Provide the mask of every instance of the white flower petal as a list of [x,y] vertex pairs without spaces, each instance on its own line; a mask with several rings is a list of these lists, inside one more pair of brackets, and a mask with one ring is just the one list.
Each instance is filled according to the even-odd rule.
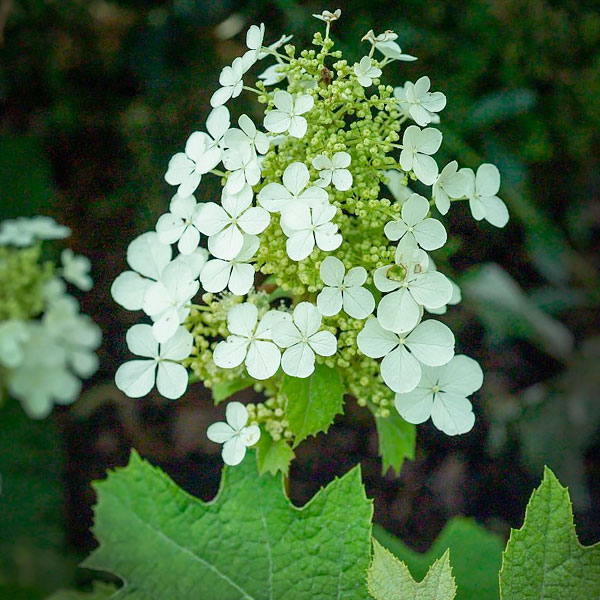
[[397,393],[404,393],[412,391],[419,383],[421,376],[421,368],[417,359],[412,355],[402,346],[401,346],[384,357],[380,366],[382,378],[391,390]]
[[384,328],[397,333],[404,333],[413,329],[417,324],[421,316],[420,308],[410,292],[406,288],[402,288],[383,297],[379,303],[377,310],[377,319]]
[[288,375],[301,378],[305,378],[311,375],[314,370],[314,365],[315,355],[312,349],[305,343],[300,342],[294,345],[285,350],[281,360],[281,365],[284,372]]
[[294,308],[293,315],[293,320],[298,329],[305,337],[309,337],[319,330],[318,329],[321,325],[321,315],[315,306],[309,302],[301,302]]
[[412,164],[412,169],[419,180],[426,185],[432,185],[435,181],[438,175],[438,166],[435,160],[430,156],[423,154],[416,154],[413,159]]
[[429,211],[429,203],[427,199],[420,195],[415,193],[410,196],[407,201],[403,204],[401,213],[402,219],[407,226],[413,226],[425,219]]
[[500,174],[496,166],[488,163],[483,163],[477,170],[475,181],[476,189],[479,196],[494,196],[499,192],[501,180]]
[[322,315],[327,316],[333,316],[339,313],[342,307],[342,293],[339,288],[325,287],[316,298],[317,306]]
[[154,283],[152,280],[144,278],[134,271],[125,271],[116,278],[111,287],[111,295],[116,302],[128,310],[141,310],[143,306],[144,297],[149,287]]
[[372,313],[375,307],[375,301],[370,291],[362,287],[352,287],[345,290],[343,294],[343,303],[344,311],[351,317],[357,319],[363,319]]
[[245,406],[239,402],[229,402],[226,408],[226,421],[234,430],[239,431],[246,425],[248,418],[248,412]]
[[273,109],[264,117],[264,128],[273,133],[282,133],[288,130],[291,122],[290,115],[277,109]]
[[448,303],[452,295],[452,286],[449,280],[441,273],[431,271],[422,274],[411,283],[410,288],[410,292],[415,301],[426,308],[440,308]]
[[208,439],[216,443],[223,444],[234,436],[235,432],[232,427],[228,424],[224,422],[217,422],[210,425],[207,429],[206,434]]
[[293,116],[290,120],[288,130],[290,135],[297,138],[301,139],[306,134],[307,128],[307,122],[305,118],[301,116]]
[[408,422],[414,424],[421,424],[428,420],[431,416],[434,398],[431,389],[425,388],[418,385],[412,392],[401,394],[396,394],[395,399],[395,406],[399,414]]
[[158,366],[156,381],[157,389],[162,396],[169,399],[176,399],[182,396],[186,391],[188,383],[188,374],[186,369],[180,364],[172,362],[160,362]]
[[200,275],[200,280],[203,288],[208,292],[215,293],[223,291],[228,285],[232,268],[232,263],[218,259],[214,259],[207,262]]
[[229,288],[232,293],[238,296],[246,295],[252,287],[254,283],[255,270],[253,266],[249,264],[239,263],[234,263],[232,267],[231,274],[229,281]]
[[154,358],[158,356],[158,343],[154,338],[152,334],[152,326],[145,324],[135,324],[127,331],[126,338],[128,349],[135,355],[147,358]]
[[188,226],[184,231],[181,236],[178,243],[178,249],[181,254],[187,255],[193,253],[199,245],[200,241],[200,236],[199,232],[196,228],[192,226]]
[[139,273],[143,276],[156,280],[160,278],[162,271],[171,260],[172,252],[170,245],[161,243],[156,232],[147,232],[134,239],[129,245],[127,251],[127,261],[131,268]]
[[366,282],[368,274],[364,267],[359,266],[351,268],[345,276],[343,282],[344,286],[349,287],[361,286]]
[[255,379],[260,380],[264,380],[273,376],[279,367],[281,358],[281,354],[279,349],[274,343],[267,341],[255,340],[250,345],[245,363],[249,375]]
[[298,329],[294,324],[291,319],[284,319],[271,330],[272,338],[279,347],[283,348],[287,348],[302,341],[302,337]]
[[295,261],[299,261],[308,257],[314,248],[315,242],[315,237],[310,230],[293,232],[286,243],[286,249],[289,257]]
[[282,179],[284,185],[294,196],[298,196],[305,187],[309,180],[309,171],[305,164],[299,162],[295,162],[287,166],[283,174]]
[[445,365],[438,370],[438,375],[439,379],[438,384],[441,390],[450,394],[467,396],[480,389],[483,383],[483,372],[480,366],[476,361],[465,355],[456,355]]
[[436,394],[431,416],[434,425],[441,431],[449,435],[457,435],[465,433],[471,430],[474,425],[475,418],[470,401],[464,397],[450,394]]
[[308,340],[309,346],[313,349],[315,353],[321,356],[332,356],[337,350],[337,339],[330,331],[319,331],[310,336]]
[[334,256],[327,256],[322,262],[320,268],[320,276],[322,281],[328,286],[340,286],[344,281],[345,268],[343,262]]
[[239,217],[238,222],[239,226],[245,233],[252,234],[258,234],[263,232],[269,224],[270,220],[270,215],[264,208],[258,207],[252,207],[247,210]]
[[289,191],[281,184],[273,182],[266,185],[258,194],[257,199],[260,205],[267,210],[271,212],[279,212],[284,208],[292,201],[292,197]]
[[440,221],[432,218],[428,218],[414,226],[413,233],[417,241],[422,248],[429,251],[440,248],[447,242],[447,236],[445,228]]
[[246,453],[246,446],[238,434],[224,443],[222,451],[222,458],[226,465],[235,466],[242,462]]
[[138,398],[147,395],[155,384],[155,378],[156,362],[153,360],[133,360],[122,364],[118,369],[115,375],[115,385],[128,396],[132,398]]
[[248,338],[251,337],[255,330],[258,318],[258,308],[253,304],[245,301],[245,303],[233,306],[229,311],[227,318],[227,327],[230,333]]
[[448,363],[454,354],[454,336],[451,330],[445,325],[438,321],[430,319],[421,323],[414,331],[410,333],[406,341],[407,346],[415,357],[424,364],[430,366],[440,366]]
[[193,346],[193,335],[183,327],[179,327],[175,333],[171,338],[161,345],[160,352],[160,357],[163,359],[167,359],[175,361],[180,361],[189,357]]
[[243,245],[244,238],[242,234],[235,224],[231,224],[221,231],[209,237],[208,244],[209,251],[216,257],[226,260],[231,260],[239,253]]
[[508,210],[504,202],[496,196],[489,197],[482,197],[481,201],[485,215],[485,219],[493,225],[500,228],[504,227],[507,223],[509,219],[509,215]]
[[393,333],[387,330],[383,329],[376,318],[371,318],[366,323],[363,328],[359,333],[357,337],[357,345],[361,352],[367,356],[373,358],[380,358],[391,352],[399,343],[398,337]]
[[213,354],[213,360],[216,366],[223,368],[232,368],[240,365],[245,359],[249,342],[247,338],[234,335],[229,335],[227,340],[219,342],[216,347]]

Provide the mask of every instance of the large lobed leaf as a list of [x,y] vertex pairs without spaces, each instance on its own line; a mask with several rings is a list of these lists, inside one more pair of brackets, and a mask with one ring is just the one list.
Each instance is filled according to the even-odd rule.
[[135,600],[171,598],[210,598],[214,600],[255,600],[288,598],[312,600],[325,599],[361,600],[367,597],[364,581],[369,561],[372,505],[366,498],[360,479],[360,470],[355,468],[323,489],[303,509],[294,508],[283,494],[281,480],[267,475],[258,478],[254,461],[247,460],[239,466],[224,471],[220,493],[212,503],[203,503],[181,490],[164,474],[144,461],[134,452],[127,467],[109,475],[108,479],[96,484],[98,502],[96,507],[94,532],[100,544],[84,564],[88,567],[112,572],[124,580],[124,586],[114,597]]
[[513,530],[503,555],[503,563],[500,575],[501,600],[556,600],[595,599],[600,598],[600,543],[587,548],[580,544],[575,533],[572,510],[568,492],[559,482],[552,472],[546,467],[541,486],[534,492],[527,506],[524,523],[521,529]]

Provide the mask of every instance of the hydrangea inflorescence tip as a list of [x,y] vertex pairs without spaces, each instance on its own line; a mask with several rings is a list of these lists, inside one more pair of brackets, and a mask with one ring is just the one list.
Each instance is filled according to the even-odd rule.
[[[154,323],[127,336],[131,350],[146,360],[128,362],[118,371],[117,386],[133,396],[143,395],[157,382],[160,393],[171,399],[186,392],[185,369],[209,386],[239,388],[252,384],[268,398],[263,404],[229,404],[227,422],[209,428],[209,439],[224,444],[223,459],[236,465],[261,435],[293,445],[295,433],[287,414],[294,399],[283,392],[286,380],[316,376],[319,365],[336,370],[346,392],[383,419],[396,409],[410,423],[420,423],[431,417],[435,426],[450,435],[467,432],[475,422],[468,397],[482,385],[481,371],[473,359],[454,355],[454,336],[448,327],[428,314],[440,314],[460,297],[458,287],[436,268],[428,253],[444,246],[448,237],[441,218],[455,201],[467,200],[474,218],[502,227],[509,217],[504,204],[497,196],[501,179],[494,165],[481,165],[476,174],[452,161],[441,169],[434,157],[444,139],[436,125],[447,101],[426,76],[395,88],[380,81],[387,64],[417,59],[401,51],[395,32],[368,33],[362,38],[369,48],[357,63],[347,63],[329,35],[342,13],[338,10],[313,15],[325,24],[325,34],[315,33],[312,48],[298,51],[285,35],[267,47],[264,25],[252,25],[246,35],[247,50],[222,70],[204,131],[193,131],[183,149],[170,160],[164,179],[176,188],[168,212],[158,219],[155,232],[144,233],[131,243],[127,257],[132,269],[120,275],[113,285],[113,298],[127,309],[144,311]],[[200,186],[204,177],[217,177],[223,188],[221,198],[202,198]],[[244,94],[254,98],[253,113],[229,115],[234,100]],[[248,71],[267,58],[274,60],[250,83]],[[204,293],[196,300],[200,283]]]

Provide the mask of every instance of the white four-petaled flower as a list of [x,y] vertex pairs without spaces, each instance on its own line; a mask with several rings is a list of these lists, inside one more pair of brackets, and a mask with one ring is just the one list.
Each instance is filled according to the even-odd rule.
[[181,261],[173,261],[166,266],[162,272],[159,281],[150,285],[143,298],[143,311],[153,319],[152,331],[156,340],[161,343],[165,342],[173,336],[190,312],[189,303],[200,287],[196,277],[198,276],[185,264]]
[[136,324],[128,330],[126,338],[129,349],[132,353],[146,359],[129,361],[120,366],[115,375],[115,382],[118,388],[130,397],[137,398],[148,394],[156,382],[159,393],[166,398],[173,399],[181,397],[187,388],[188,380],[187,370],[179,363],[190,355],[193,344],[193,336],[183,327],[179,327],[174,335],[165,343],[159,345],[153,335],[151,326],[144,324]]
[[430,206],[426,198],[415,193],[403,204],[401,211],[401,219],[388,222],[384,228],[385,235],[393,242],[407,237],[411,239],[425,250],[431,251],[440,248],[446,243],[447,235],[444,227],[440,221],[427,217]]
[[177,242],[179,252],[183,254],[190,254],[195,251],[199,244],[200,240],[200,233],[198,227],[200,220],[200,214],[204,205],[198,204],[194,196],[182,197],[175,193],[171,201],[169,208],[170,212],[163,214],[159,219],[156,225],[156,229],[160,242],[164,244],[173,244]]
[[[442,274],[436,271],[428,271],[429,259],[427,254],[422,250],[416,248],[413,241],[409,238],[405,238],[399,243],[396,254],[396,266],[388,265],[377,269],[374,275],[375,286],[382,292],[390,292],[380,300],[377,310],[377,316],[382,326],[389,330],[400,333],[409,331],[415,327],[422,315],[422,307],[435,309],[446,305],[452,296],[452,286],[449,280]],[[400,275],[395,274],[399,269]],[[394,278],[389,277],[394,274]]]
[[211,106],[216,107],[221,106],[231,99],[239,96],[243,88],[243,83],[242,79],[245,72],[254,64],[255,60],[252,60],[252,56],[236,57],[230,66],[223,67],[219,77],[219,82],[222,87],[216,90],[213,94],[210,100]]
[[456,199],[466,196],[469,189],[469,178],[465,169],[458,170],[458,163],[455,161],[450,161],[442,170],[433,185],[432,190],[432,194],[436,207],[442,215],[446,215],[450,207],[450,198]]
[[326,203],[317,205],[311,209],[307,204],[295,203],[285,209],[280,222],[283,231],[288,238],[286,245],[288,256],[295,261],[303,260],[313,251],[315,244],[323,251],[331,251],[337,249],[342,244],[342,236],[338,232],[338,226],[331,221],[337,212],[336,207]]
[[337,341],[334,335],[328,331],[319,331],[322,319],[320,312],[314,305],[308,302],[301,302],[295,308],[292,315],[292,319],[283,320],[273,330],[273,339],[278,346],[286,349],[281,359],[281,367],[286,374],[296,377],[303,378],[310,376],[314,372],[315,354],[322,356],[331,356],[337,351]]
[[246,183],[237,194],[230,194],[223,190],[221,205],[211,202],[204,205],[201,221],[198,226],[201,232],[209,236],[208,247],[211,253],[218,258],[226,260],[231,260],[239,253],[243,245],[244,233],[254,235],[261,233],[268,226],[270,219],[269,213],[261,207],[252,207],[253,190]]
[[399,87],[394,89],[394,95],[400,103],[402,109],[407,112],[417,124],[423,127],[432,122],[440,121],[435,114],[444,108],[446,104],[446,96],[441,92],[429,92],[431,83],[429,77],[423,76],[414,83],[407,81],[404,87]]
[[258,203],[269,212],[283,212],[294,204],[298,203],[313,207],[327,203],[328,195],[326,191],[319,187],[315,186],[306,187],[310,178],[309,171],[305,164],[298,162],[294,162],[286,167],[282,177],[283,185],[276,182],[269,183],[260,191],[257,197]]
[[403,135],[403,147],[400,157],[400,164],[403,170],[407,172],[412,170],[420,181],[426,185],[432,185],[437,177],[438,173],[438,166],[435,160],[430,156],[437,152],[442,142],[442,135],[440,131],[434,128],[429,127],[422,130],[417,125],[411,125],[405,131]]
[[247,302],[235,306],[230,309],[227,316],[227,327],[230,333],[226,340],[219,343],[215,349],[213,356],[215,364],[222,368],[232,368],[238,366],[244,362],[249,375],[254,378],[260,380],[268,379],[275,374],[279,367],[281,358],[281,353],[277,345],[273,343],[274,333],[284,323],[291,320],[289,314],[274,310],[268,311],[259,321],[257,308],[254,304]]
[[260,164],[258,160],[253,146],[249,144],[242,144],[225,151],[223,155],[223,164],[231,173],[228,175],[224,190],[231,194],[237,194],[247,183],[250,187],[256,185],[260,179],[261,173]]
[[382,73],[381,69],[374,65],[371,58],[366,56],[361,59],[359,63],[355,63],[353,69],[359,83],[362,87],[368,87],[373,84],[373,80],[379,77]]
[[327,256],[321,264],[320,271],[321,279],[326,286],[317,297],[317,307],[323,316],[333,316],[339,313],[342,308],[351,317],[357,319],[363,319],[373,312],[375,301],[370,291],[362,287],[367,278],[367,271],[362,267],[351,268],[346,274],[343,262],[332,256]]
[[314,184],[318,186],[325,187],[332,183],[337,190],[342,191],[347,191],[352,186],[353,178],[351,173],[347,168],[351,162],[351,156],[346,152],[336,152],[331,159],[326,155],[322,154],[315,157],[312,162],[312,166],[319,171],[319,179]]
[[301,116],[311,110],[314,105],[314,98],[308,94],[300,94],[294,98],[290,93],[280,90],[275,93],[273,100],[275,108],[266,114],[264,121],[264,125],[267,130],[273,133],[283,133],[287,131],[292,137],[301,138],[305,135],[307,128],[307,122],[305,117]]
[[207,430],[207,437],[212,441],[216,443],[223,444],[222,453],[222,457],[225,463],[231,466],[237,465],[244,459],[247,447],[254,445],[260,439],[260,428],[256,425],[251,425],[247,426],[248,414],[246,407],[242,404],[238,402],[232,402],[227,405],[226,412],[226,422],[218,422],[211,425]]
[[238,119],[239,128],[232,128],[227,131],[224,138],[225,144],[230,148],[234,148],[245,145],[249,145],[262,155],[269,151],[269,139],[263,132],[258,131],[253,121],[247,115],[243,114]]
[[169,184],[178,186],[177,194],[182,197],[190,196],[197,188],[203,175],[214,169],[221,159],[221,151],[210,136],[203,132],[196,131],[188,138],[185,148],[185,152],[176,154],[170,159],[165,179]]
[[466,433],[473,427],[475,419],[471,403],[467,397],[479,389],[483,382],[483,372],[476,361],[464,355],[456,355],[447,364],[440,367],[431,367],[423,366],[421,379],[415,389],[411,392],[403,394],[396,394],[395,405],[401,416],[407,421],[414,424],[421,424],[431,417],[434,425],[440,430],[448,435],[456,435]]
[[500,174],[496,166],[492,164],[483,164],[478,168],[476,176],[470,168],[464,170],[469,178],[469,185],[467,194],[472,215],[477,220],[484,219],[496,227],[503,227],[507,224],[509,217],[508,211],[504,202],[496,195],[500,188]]
[[201,271],[200,280],[203,288],[208,292],[216,293],[228,288],[235,295],[242,296],[248,293],[254,282],[255,267],[248,263],[253,257],[259,246],[259,240],[257,236],[251,235],[244,235],[244,241],[241,249],[237,255],[229,261],[218,259],[209,260]]
[[408,334],[399,335],[383,328],[377,318],[370,318],[357,337],[358,347],[362,353],[371,358],[383,358],[380,367],[381,375],[388,388],[398,393],[404,393],[412,391],[418,384],[421,378],[422,369],[421,364],[429,366],[440,366],[449,362],[454,354],[454,337],[450,329],[439,321],[431,320],[424,321]]
[[265,31],[265,26],[263,22],[259,26],[255,25],[251,25],[248,30],[246,36],[246,45],[249,49],[244,55],[244,60],[246,64],[246,70],[258,60],[259,60],[263,43]]

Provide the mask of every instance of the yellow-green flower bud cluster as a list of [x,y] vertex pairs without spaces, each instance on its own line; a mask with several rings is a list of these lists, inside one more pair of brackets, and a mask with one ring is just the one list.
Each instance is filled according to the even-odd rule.
[[34,246],[25,248],[0,247],[0,321],[11,319],[27,319],[38,316],[44,309],[45,301],[44,292],[46,284],[54,276],[54,266],[49,261],[40,262],[41,247],[39,244]]
[[291,440],[293,436],[292,432],[289,428],[289,424],[286,418],[287,398],[281,394],[276,394],[263,402],[255,404],[253,403],[247,405],[247,409],[249,414],[249,424],[259,425],[267,431],[275,442],[281,439]]

